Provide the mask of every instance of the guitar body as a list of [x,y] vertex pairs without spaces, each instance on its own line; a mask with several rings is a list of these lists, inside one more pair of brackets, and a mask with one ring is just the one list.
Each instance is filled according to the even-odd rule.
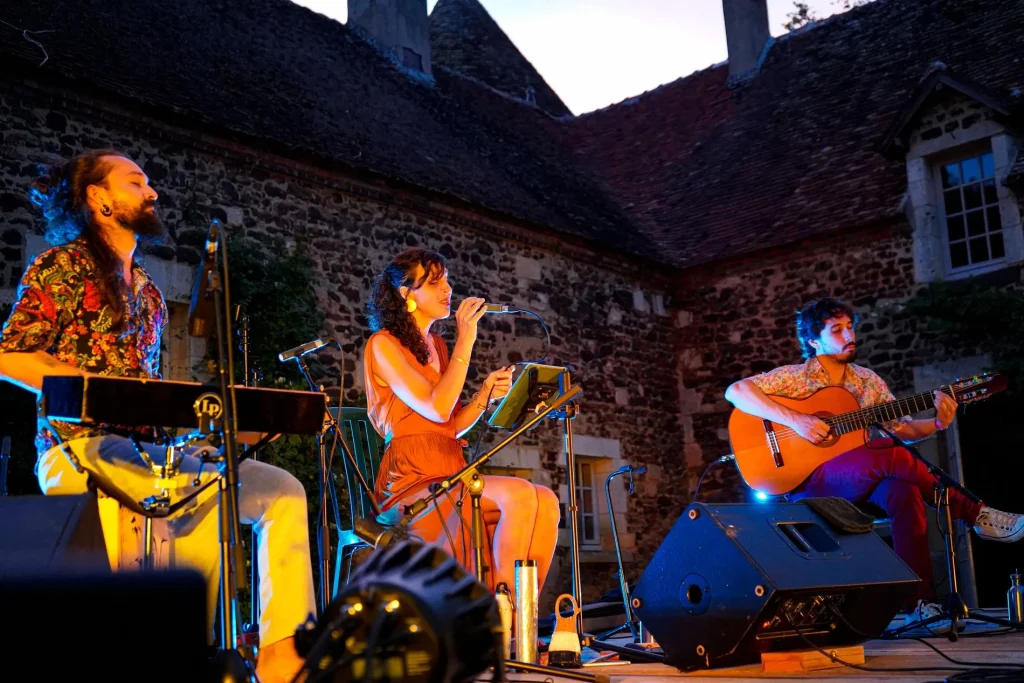
[[[819,444],[811,443],[786,426],[756,417],[734,408],[728,424],[729,437],[736,464],[745,482],[753,489],[771,495],[778,495],[790,492],[805,480],[818,466],[845,452],[863,445],[865,430],[859,429],[843,435],[833,436]],[[842,387],[826,387],[803,399],[791,399],[770,395],[772,400],[797,412],[827,417],[859,410],[859,406],[853,395]]]

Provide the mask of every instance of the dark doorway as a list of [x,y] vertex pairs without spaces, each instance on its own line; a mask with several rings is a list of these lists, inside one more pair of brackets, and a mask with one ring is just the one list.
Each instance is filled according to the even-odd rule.
[[[1008,512],[1024,512],[1024,499],[1021,495],[1020,473],[1024,463],[1024,398],[1004,393],[978,404],[961,408],[957,419],[960,425],[960,444],[965,485],[987,505]],[[1019,568],[1024,570],[1024,542],[1010,544],[983,540],[972,533],[971,545],[980,607],[1005,607],[1007,590],[1010,584],[1009,575]]]

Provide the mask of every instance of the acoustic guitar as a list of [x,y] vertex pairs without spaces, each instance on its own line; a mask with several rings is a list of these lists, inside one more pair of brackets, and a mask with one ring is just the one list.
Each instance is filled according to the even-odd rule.
[[[803,399],[769,396],[773,400],[794,411],[817,416],[831,427],[828,437],[820,443],[814,443],[803,438],[790,427],[734,409],[729,419],[728,433],[736,464],[745,482],[754,490],[773,495],[788,493],[798,486],[820,465],[845,452],[863,445],[867,442],[868,427],[934,408],[934,392],[927,392],[864,408],[860,407],[852,393],[842,387],[826,387]],[[1006,378],[998,373],[988,373],[957,381],[939,389],[962,405],[983,400],[1007,387]]]

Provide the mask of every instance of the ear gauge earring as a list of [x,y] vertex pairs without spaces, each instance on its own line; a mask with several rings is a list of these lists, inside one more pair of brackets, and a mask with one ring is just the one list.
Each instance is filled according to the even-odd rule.
[[411,299],[406,299],[406,307],[408,312],[411,313],[417,309],[417,305],[415,301]]
[[110,207],[105,204],[102,207],[101,211],[102,215],[106,216],[108,217],[112,215],[112,211]]

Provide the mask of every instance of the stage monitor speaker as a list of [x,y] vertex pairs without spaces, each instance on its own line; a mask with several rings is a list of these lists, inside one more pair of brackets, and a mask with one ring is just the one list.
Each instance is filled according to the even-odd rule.
[[111,571],[99,517],[96,494],[87,493],[82,495],[26,496],[0,497],[0,577],[37,574],[42,571],[94,572]]
[[214,680],[210,666],[212,629],[208,617],[206,581],[199,572],[182,570],[131,571],[72,574],[63,568],[59,571],[0,578],[0,606],[4,627],[2,680],[72,681],[99,680],[108,683],[182,683],[205,683]]
[[855,645],[882,634],[920,581],[875,532],[845,533],[837,531],[807,505],[800,503],[689,505],[660,546],[631,594],[635,613],[664,651],[666,663],[685,671],[758,663],[762,652],[809,649],[808,640],[820,647]]

